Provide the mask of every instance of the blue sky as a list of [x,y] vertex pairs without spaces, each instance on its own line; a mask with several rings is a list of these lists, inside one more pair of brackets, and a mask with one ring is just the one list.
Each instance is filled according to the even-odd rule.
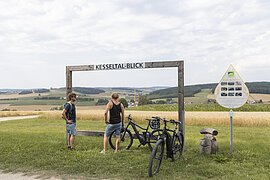
[[[173,60],[185,60],[185,85],[192,84],[214,82],[218,82],[228,67],[232,63],[245,81],[270,81],[270,0],[240,0],[236,1],[222,0],[169,0],[165,1],[161,0],[121,0],[101,0],[97,1],[83,0],[27,0],[23,1],[5,0],[0,0],[0,74],[1,78],[0,88],[23,88],[56,87],[65,86],[65,65],[72,65],[131,62]],[[177,86],[177,69],[149,69],[147,70],[88,72],[75,72],[73,80],[75,86],[132,86],[141,87],[161,85],[170,86]]]

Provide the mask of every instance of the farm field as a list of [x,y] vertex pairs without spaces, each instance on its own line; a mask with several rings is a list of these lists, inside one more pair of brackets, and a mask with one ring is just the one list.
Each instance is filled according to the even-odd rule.
[[[207,104],[185,104],[185,111],[229,111],[229,110],[215,103],[211,103]],[[178,105],[176,104],[164,104],[160,105],[158,104],[154,104],[152,105],[144,105],[136,107],[129,108],[129,110],[149,111],[177,111],[178,109]],[[235,109],[234,111],[256,112],[269,112],[270,110],[270,104],[246,104],[240,108]]]
[[[11,111],[51,111],[51,109],[56,108],[61,108],[61,105],[31,105],[11,106],[7,104],[4,104],[0,106],[0,108],[5,109],[9,109]],[[98,106],[94,106],[94,105],[92,106],[77,106],[76,108],[79,110],[97,110],[95,109],[103,110],[105,109],[105,105]]]
[[[250,94],[249,99],[247,100],[251,101],[255,101],[254,100],[258,101],[261,100],[266,103],[270,103],[270,94]],[[207,97],[209,99],[214,99],[214,95],[212,94],[208,94]]]
[[185,97],[185,102],[188,103],[207,103],[208,97],[207,97],[210,92],[211,94],[211,89],[202,89],[202,91],[194,95],[194,97]]
[[[229,117],[228,112],[185,112],[185,121],[186,125],[209,125],[209,124],[218,126],[223,125],[229,125]],[[234,112],[234,119],[233,124],[240,126],[270,126],[270,112]],[[168,119],[177,119],[177,112],[153,111],[125,111],[125,116],[131,114],[135,121],[139,123],[143,123],[147,121],[144,120],[153,116],[164,117]],[[77,115],[78,120],[103,120],[104,110],[100,110],[78,110]],[[61,113],[58,111],[53,112],[43,112],[43,117],[49,120],[52,119],[58,119]]]
[[249,100],[253,100],[252,99],[257,101],[262,100],[265,102],[266,102],[270,103],[270,94],[250,94]]
[[[26,103],[22,101],[18,103],[18,102],[14,104],[0,104],[0,110],[6,109],[12,111],[48,111],[52,109],[56,109],[61,108],[65,102],[64,100],[56,100],[59,101],[54,104],[51,102],[55,102],[55,100],[40,100],[40,104],[36,104],[38,103],[37,102],[31,103],[31,100]],[[152,111],[177,111],[178,107],[177,104],[148,104],[150,105],[145,105],[136,107],[128,108],[128,110]],[[222,107],[215,103],[201,104],[194,103],[190,104],[186,103],[188,104],[185,104],[185,111],[228,111],[228,109]],[[268,112],[270,111],[270,104],[245,104],[244,106],[235,110],[236,111],[248,111],[253,112],[251,111],[257,112],[261,111]],[[77,102],[77,105],[76,103],[78,109],[86,110],[99,109],[104,109],[105,107],[104,105],[98,106],[95,105],[96,102],[92,101],[90,102]]]
[[[33,93],[31,94],[20,94],[22,95],[18,94],[0,94],[0,99],[6,99],[21,98],[38,97],[38,94],[40,93]],[[48,96],[52,94],[53,93],[44,93],[41,95],[46,96]]]
[[[35,93],[23,95],[15,94],[0,94],[0,110],[11,111],[46,111],[58,109],[62,109],[61,105],[62,106],[65,102],[65,89],[53,89],[48,93]],[[185,111],[229,111],[214,103],[208,103],[209,99],[213,99],[214,97],[210,89],[202,89],[200,92],[195,94],[194,97],[185,97]],[[120,91],[120,97],[124,97],[129,101],[134,97],[130,95],[134,92],[130,90],[120,89],[107,88],[104,93],[96,94],[85,94],[77,93],[82,98],[86,98],[86,100],[78,100],[77,104],[77,108],[83,110],[87,110],[104,109],[104,106],[96,106],[98,99],[101,98],[109,99],[112,92],[116,91]],[[264,103],[252,104],[247,104],[241,108],[235,111],[263,111],[265,112],[270,111],[270,94],[251,94],[250,101],[259,101],[261,98]],[[130,110],[153,111],[177,111],[177,104],[153,104],[155,105],[148,104],[150,105],[145,105],[134,108],[130,108]],[[153,99],[152,101],[156,102],[161,101],[166,102],[166,99]],[[173,102],[177,102],[177,98],[172,98]],[[145,94],[147,89],[145,89],[144,92]],[[92,100],[90,101],[90,97]]]
[[[65,127],[62,119],[49,119],[45,116],[40,118],[21,121],[0,122],[2,128],[0,130],[1,143],[0,150],[0,169],[7,171],[34,173],[38,173],[41,177],[48,178],[51,176],[67,179],[87,179],[91,178],[114,179],[147,179],[147,169],[150,152],[147,147],[136,148],[136,143],[129,151],[121,151],[115,154],[111,149],[106,155],[98,153],[102,148],[102,138],[96,137],[88,137],[78,136],[76,140],[76,151],[68,151],[65,146],[65,136],[64,138]],[[186,144],[185,151],[181,159],[173,162],[167,159],[163,160],[160,172],[154,179],[207,179],[211,178],[220,179],[269,179],[269,144],[270,126],[265,126],[249,127],[234,125],[234,150],[232,155],[228,155],[229,145],[229,127],[226,125],[220,125],[214,126],[219,132],[217,139],[220,148],[218,155],[203,156],[198,153],[199,141],[202,137],[199,132],[201,125],[186,125]],[[82,120],[78,122],[78,129],[104,130],[105,125],[102,120]]]
[[[187,125],[205,125],[209,124],[216,125],[228,125],[229,122],[228,117],[228,112],[214,112],[186,111],[185,114],[185,120]],[[242,126],[259,126],[270,125],[270,112],[234,112],[234,124]],[[175,111],[146,111],[126,110],[125,115],[131,114],[135,121],[140,122],[144,122],[146,118],[151,118],[149,117],[155,116],[164,117],[168,119],[177,119],[178,113]],[[91,107],[91,109],[87,109],[87,107],[83,106],[77,109],[77,116],[78,120],[98,120],[103,119],[104,111],[105,106],[99,106]],[[41,114],[45,118],[49,120],[52,119],[58,119],[61,115],[61,111],[56,111],[0,111],[0,117],[15,116],[19,116],[34,115]]]

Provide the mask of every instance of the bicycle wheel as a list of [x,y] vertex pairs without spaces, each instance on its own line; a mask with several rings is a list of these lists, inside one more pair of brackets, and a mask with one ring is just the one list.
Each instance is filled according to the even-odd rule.
[[[133,141],[133,137],[131,133],[128,129],[124,129],[124,131],[121,131],[120,138],[120,142],[119,149],[122,150],[128,150],[132,145]],[[117,130],[113,131],[109,138],[109,143],[111,147],[111,148],[115,150],[116,148],[116,140],[115,131]]]
[[172,146],[173,156],[172,160],[174,161],[175,159],[179,159],[181,157],[183,149],[183,137],[182,133],[177,133],[173,138],[173,142]]
[[159,129],[152,131],[148,137],[148,146],[150,150],[151,151],[152,151],[155,143],[160,139],[161,135],[163,132],[163,130]]
[[150,157],[148,168],[148,176],[151,177],[159,172],[160,167],[164,154],[164,148],[165,144],[163,139],[159,139],[154,147]]

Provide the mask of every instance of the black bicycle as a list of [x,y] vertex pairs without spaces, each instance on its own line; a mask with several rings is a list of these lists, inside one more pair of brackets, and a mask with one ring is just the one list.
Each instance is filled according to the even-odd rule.
[[[148,124],[146,128],[144,128],[135,123],[131,117],[131,115],[129,115],[128,118],[128,123],[126,127],[124,128],[122,128],[120,138],[120,149],[125,149],[127,150],[132,146],[134,137],[129,129],[130,125],[135,133],[135,137],[139,140],[139,144],[140,143],[138,147],[143,146],[147,144],[151,151],[152,151],[152,144],[156,143],[156,142],[158,139],[156,135],[155,135],[158,131],[156,130],[160,128],[160,118],[158,117],[152,117],[152,119],[145,119],[148,120]],[[114,131],[113,131],[109,138],[109,143],[112,148],[115,149],[116,136],[114,135],[116,130]],[[141,134],[138,130],[137,127],[144,131]],[[150,131],[150,127],[152,130],[154,131]]]
[[[159,132],[159,139],[156,143],[152,151],[149,162],[148,171],[148,176],[151,177],[159,172],[160,167],[164,156],[164,152],[165,146],[166,144],[166,156],[167,158],[171,158],[172,160],[173,161],[178,158],[182,155],[184,140],[183,134],[179,131],[179,126],[181,123],[177,121],[173,120],[170,120],[162,119],[164,123],[164,127],[163,130],[157,130],[155,133]],[[167,128],[167,124],[168,122],[174,124],[174,129],[172,130]],[[170,133],[171,131],[172,135]]]

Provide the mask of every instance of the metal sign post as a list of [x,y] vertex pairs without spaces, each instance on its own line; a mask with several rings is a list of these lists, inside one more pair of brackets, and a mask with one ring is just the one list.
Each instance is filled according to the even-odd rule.
[[233,114],[234,114],[232,109],[234,108],[238,108],[244,105],[247,101],[249,94],[248,88],[247,87],[242,79],[238,73],[232,65],[230,65],[228,69],[223,76],[221,80],[217,86],[215,90],[215,98],[218,104],[219,103],[223,107],[231,109],[229,113],[230,117],[230,151],[228,152],[232,153],[233,139],[233,127],[232,129]]
[[228,152],[232,153],[233,147],[233,126],[232,128],[233,117],[234,113],[232,109],[231,109],[229,113],[230,119],[230,151]]

